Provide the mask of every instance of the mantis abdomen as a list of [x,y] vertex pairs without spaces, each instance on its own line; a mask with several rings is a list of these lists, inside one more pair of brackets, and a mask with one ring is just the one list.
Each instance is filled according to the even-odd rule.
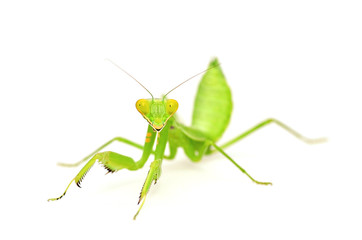
[[222,72],[217,59],[216,59],[209,64],[211,69],[204,74],[200,83],[195,100],[192,121],[192,127],[202,132],[212,140],[217,141],[222,135],[226,129],[230,120],[232,109],[232,101],[230,89]]

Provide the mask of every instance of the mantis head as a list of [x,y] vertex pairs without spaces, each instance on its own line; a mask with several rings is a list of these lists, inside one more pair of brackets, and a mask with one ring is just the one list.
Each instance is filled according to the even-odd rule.
[[136,107],[137,109],[147,121],[154,130],[160,132],[163,128],[167,122],[178,109],[178,101],[171,99],[166,99],[166,96],[171,92],[183,84],[187,82],[197,76],[219,65],[218,63],[215,65],[201,72],[200,72],[184,81],[172,89],[166,94],[162,98],[154,98],[150,91],[146,88],[135,78],[112,61],[108,59],[105,59],[110,62],[129,76],[145,89],[151,96],[151,99],[141,99],[136,102]]
[[155,99],[141,99],[136,102],[136,108],[147,121],[150,125],[155,131],[161,131],[168,121],[178,109],[178,104],[177,100],[161,98],[163,99]]

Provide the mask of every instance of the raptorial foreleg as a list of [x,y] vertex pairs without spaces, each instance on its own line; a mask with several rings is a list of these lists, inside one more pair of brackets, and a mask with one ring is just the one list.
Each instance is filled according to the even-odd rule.
[[60,197],[56,198],[51,198],[47,201],[52,201],[61,199],[66,193],[72,182],[74,181],[79,188],[81,183],[81,182],[94,164],[97,161],[102,164],[109,174],[121,170],[121,169],[136,170],[140,168],[140,165],[135,162],[132,158],[115,152],[108,151],[104,152],[95,154],[73,179],[71,181],[64,192]]

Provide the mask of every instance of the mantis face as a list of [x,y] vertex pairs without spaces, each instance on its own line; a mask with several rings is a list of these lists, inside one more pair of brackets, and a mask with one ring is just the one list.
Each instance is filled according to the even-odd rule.
[[147,121],[150,125],[155,131],[161,131],[163,127],[164,127],[171,116],[177,111],[178,107],[178,103],[176,100],[170,99],[141,99],[136,102],[136,108],[142,115]]

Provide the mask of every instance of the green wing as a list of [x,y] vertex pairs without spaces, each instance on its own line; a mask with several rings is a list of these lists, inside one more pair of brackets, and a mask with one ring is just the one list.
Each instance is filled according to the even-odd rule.
[[232,110],[232,103],[231,92],[224,75],[220,67],[217,59],[215,58],[209,63],[209,68],[213,67],[204,74],[200,83],[195,100],[192,122],[192,127],[201,131],[212,140],[216,141],[221,137],[229,123]]

